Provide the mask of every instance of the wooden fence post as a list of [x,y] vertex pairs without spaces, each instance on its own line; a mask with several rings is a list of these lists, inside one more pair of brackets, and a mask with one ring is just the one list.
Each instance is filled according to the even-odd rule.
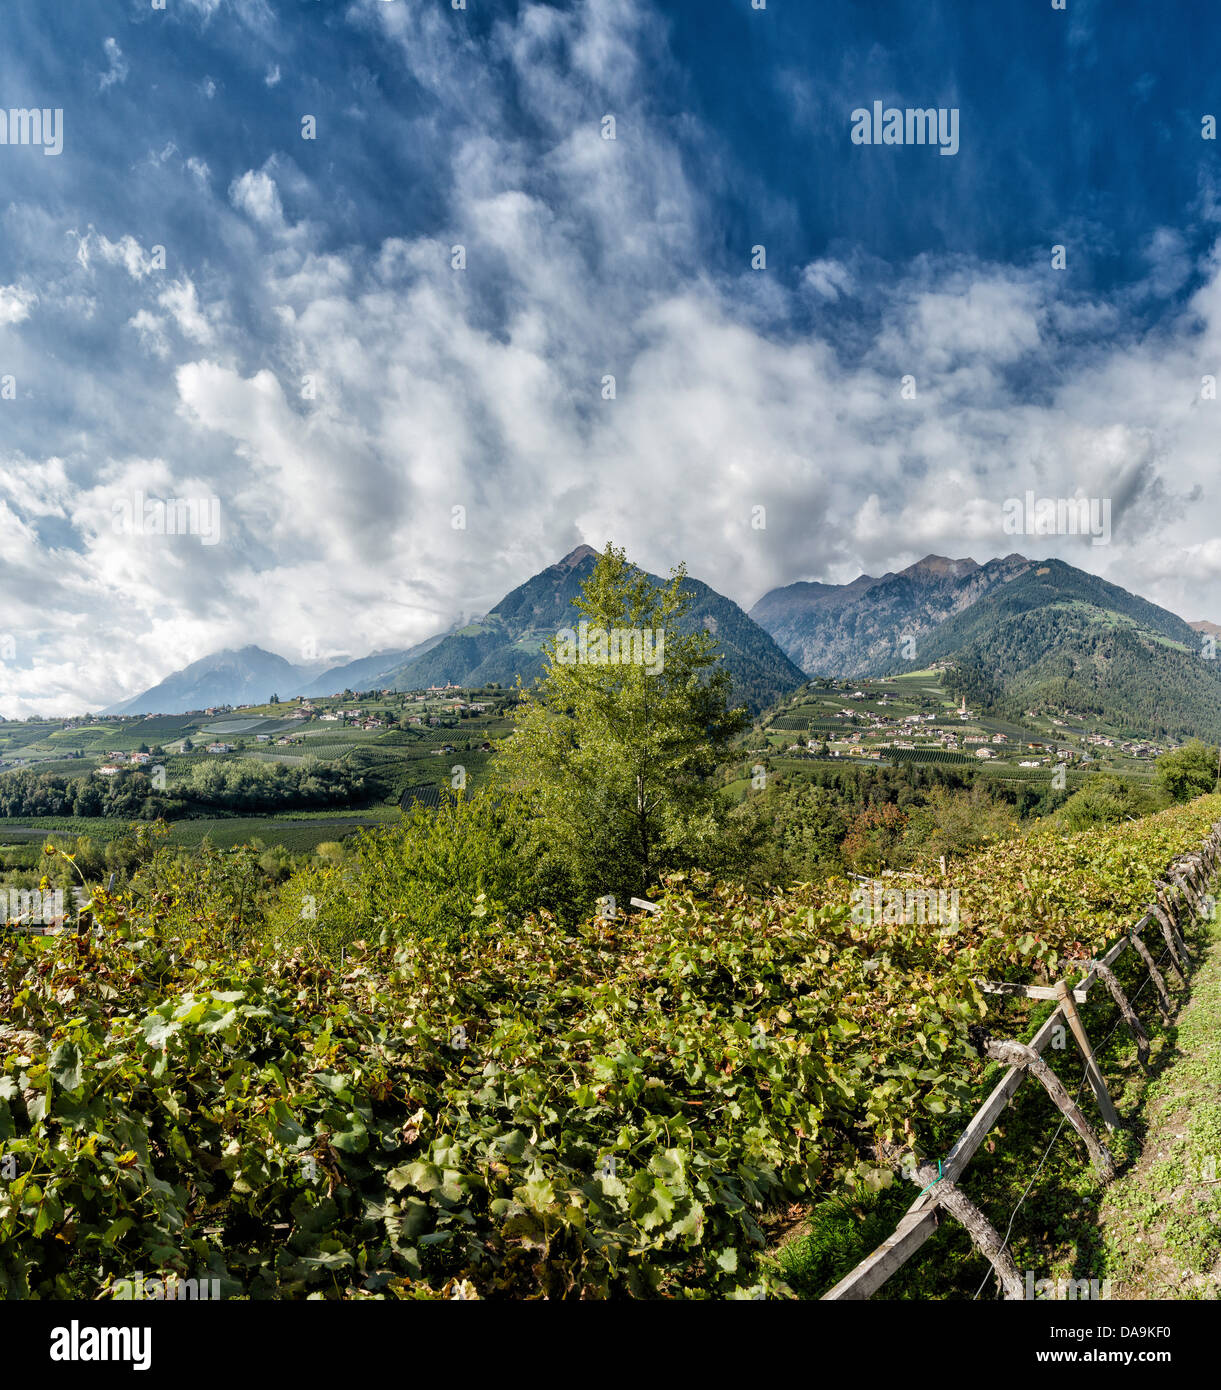
[[1115,1176],[1115,1162],[1108,1149],[1098,1138],[1080,1110],[1056,1075],[1037,1053],[1025,1045],[1014,1041],[990,1040],[986,1044],[987,1055],[1004,1065],[1024,1067],[1041,1082],[1049,1095],[1083,1140],[1100,1175],[1107,1181]]
[[1171,1017],[1171,1003],[1165,982],[1148,948],[1139,934],[1134,932],[1130,934],[1130,940],[1144,963],[1154,985],[1158,1004],[1164,1020],[1169,1021]]
[[1137,1045],[1138,1059],[1142,1068],[1148,1071],[1149,1037],[1110,967],[1098,961],[1088,963],[1106,985],[1114,1000]]
[[1114,1130],[1119,1127],[1119,1122],[1083,1024],[1077,1011],[1071,990],[1065,980],[1059,980],[1056,985],[1059,1002],[1085,1060],[1086,1072],[1097,1099],[1100,1111],[1109,1129]]
[[1171,962],[1184,988],[1187,984],[1185,972],[1178,950],[1171,920],[1159,903],[1150,904],[1150,910],[1156,918],[1159,923],[1168,947]]
[[1004,1289],[1007,1300],[1024,1300],[1023,1285],[1015,1264],[995,1229],[984,1215],[950,1179],[941,1178],[937,1165],[926,1163],[900,1167],[903,1174],[923,1189],[929,1189],[931,1200],[954,1216],[968,1233],[973,1243],[990,1262]]

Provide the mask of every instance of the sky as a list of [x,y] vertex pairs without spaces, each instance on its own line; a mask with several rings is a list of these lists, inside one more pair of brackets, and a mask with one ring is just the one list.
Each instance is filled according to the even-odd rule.
[[[56,111],[40,138],[12,116],[0,152],[0,715],[103,708],[215,649],[257,644],[295,661],[327,661],[406,645],[478,613],[578,544],[614,542],[655,574],[679,563],[746,607],[775,585],[895,571],[923,556],[1057,555],[1182,614],[1221,621],[1221,408],[1207,382],[1221,373],[1221,165],[1205,118],[1221,116],[1221,32],[1214,5],[975,0],[556,0],[348,0],[6,1],[0,108]],[[1106,536],[1012,534],[1011,498],[1107,501]],[[940,110],[957,147],[853,141],[878,108]],[[182,521],[185,534],[164,534],[164,503]]]

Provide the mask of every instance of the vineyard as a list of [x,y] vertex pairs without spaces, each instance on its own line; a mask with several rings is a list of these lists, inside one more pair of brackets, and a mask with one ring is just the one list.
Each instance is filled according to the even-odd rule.
[[917,748],[909,749],[892,747],[887,750],[887,756],[895,762],[930,763],[946,765],[971,765],[977,762],[971,755],[941,748]]
[[[888,1188],[895,1180],[877,1145],[939,1152],[978,1103],[986,1067],[967,1031],[976,1024],[1016,1037],[1033,1007],[1028,999],[985,992],[981,980],[1039,985],[1101,951],[1152,902],[1168,864],[1200,845],[1221,814],[1215,795],[1115,828],[1065,838],[1045,831],[994,846],[941,877],[879,879],[863,913],[860,885],[841,880],[755,896],[697,875],[668,879],[656,913],[593,919],[568,933],[544,915],[510,926],[477,917],[461,940],[432,941],[388,920],[370,920],[365,944],[337,962],[279,948],[223,886],[185,881],[170,855],[155,857],[120,898],[94,890],[94,937],[11,937],[0,962],[0,1158],[16,1176],[0,1188],[0,1286],[9,1297],[103,1297],[135,1268],[219,1277],[225,1296],[359,1298],[652,1296],[719,1297],[790,1296],[783,1268],[771,1255],[776,1213],[834,1196]],[[932,919],[907,911],[917,893],[955,910]]]

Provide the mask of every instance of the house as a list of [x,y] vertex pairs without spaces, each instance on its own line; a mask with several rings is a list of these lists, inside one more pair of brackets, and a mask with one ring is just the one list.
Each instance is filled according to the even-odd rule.
[[977,747],[974,754],[979,759],[990,759],[995,758],[996,754],[989,747]]
[[256,741],[260,743],[269,743],[271,736],[266,734],[258,734],[256,737]]
[[233,751],[233,746],[226,743],[213,743],[207,746],[207,753],[212,754],[224,754]]
[[1007,742],[1007,736],[1003,733],[998,732],[993,735],[991,741],[995,744],[1003,744]]
[[129,761],[134,764],[145,764],[149,762],[151,758],[150,753],[140,752],[134,752],[129,755]]
[[342,715],[337,712],[326,712],[321,717],[322,721],[327,722],[342,721]]

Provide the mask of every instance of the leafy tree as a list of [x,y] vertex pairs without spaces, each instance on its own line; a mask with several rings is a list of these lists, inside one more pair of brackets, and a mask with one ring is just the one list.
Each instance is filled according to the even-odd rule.
[[1114,823],[1122,820],[1139,818],[1155,809],[1152,795],[1144,789],[1111,775],[1097,774],[1090,777],[1080,789],[1067,799],[1055,814],[1055,822],[1071,834],[1097,825]]
[[903,839],[909,816],[892,803],[868,805],[856,815],[842,844],[841,851],[845,861],[856,869],[865,872],[875,872],[903,859]]
[[924,806],[909,811],[904,838],[911,862],[934,864],[943,856],[948,859],[1013,836],[1017,831],[1016,817],[1008,805],[993,800],[983,783],[977,782],[968,790],[951,790],[944,787],[933,787],[927,792]]
[[[730,677],[716,654],[716,639],[704,629],[679,631],[693,600],[683,588],[685,566],[674,570],[668,583],[656,584],[627,560],[623,551],[608,544],[575,603],[573,630],[587,622],[585,653],[563,631],[544,646],[545,672],[532,690],[518,685],[519,706],[514,732],[499,755],[499,770],[507,785],[532,797],[539,854],[560,864],[582,899],[613,893],[619,901],[648,891],[663,871],[692,866],[721,867],[725,856],[726,808],[719,798],[715,774],[733,736],[748,726],[745,710],[729,708]],[[652,636],[653,661],[630,658],[651,650],[639,646],[627,654],[621,637],[618,661],[600,661],[599,637],[635,630]]]
[[1200,739],[1194,739],[1184,745],[1165,754],[1156,761],[1157,783],[1170,797],[1172,801],[1181,802],[1212,791],[1218,782],[1218,747],[1205,745]]

